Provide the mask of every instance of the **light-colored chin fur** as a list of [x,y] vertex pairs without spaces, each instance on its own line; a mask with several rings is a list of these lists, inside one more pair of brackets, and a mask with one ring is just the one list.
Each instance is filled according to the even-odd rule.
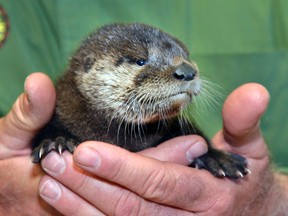
[[[180,114],[181,111],[187,107],[194,97],[200,93],[201,85],[201,81],[198,77],[195,81],[188,84],[184,88],[174,87],[166,88],[156,90],[158,91],[153,90],[153,93],[146,94],[152,98],[145,100],[149,102],[142,104],[142,108],[143,112],[138,114],[134,113],[133,118],[127,119],[125,120],[128,122],[145,124],[155,122],[160,120],[164,120],[172,118]],[[159,94],[162,90],[162,96],[155,99],[155,95]],[[166,90],[164,93],[164,89]]]
[[[165,99],[166,101],[162,103],[167,105],[165,108],[164,106],[161,112],[154,113],[156,114],[147,115],[146,118],[142,118],[141,121],[143,123],[150,123],[155,122],[161,120],[169,119],[174,117],[178,115],[191,101],[192,100],[192,96],[190,94],[186,93],[181,93],[177,94]],[[134,120],[134,123],[138,122],[140,120]]]
[[201,86],[201,82],[199,77],[190,82],[182,82],[159,83],[155,83],[148,87],[144,85],[142,88],[134,89],[133,71],[137,74],[137,65],[133,68],[122,65],[116,68],[109,68],[109,67],[104,60],[102,63],[105,69],[102,72],[93,67],[88,73],[80,73],[75,77],[80,91],[89,102],[89,105],[96,110],[108,110],[106,118],[109,121],[115,120],[121,123],[143,124],[171,118],[179,114],[191,101],[193,96],[198,94]]

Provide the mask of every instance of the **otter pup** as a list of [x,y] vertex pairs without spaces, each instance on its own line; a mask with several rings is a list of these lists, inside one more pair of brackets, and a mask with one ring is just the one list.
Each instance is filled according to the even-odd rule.
[[[114,144],[134,152],[158,145],[162,142],[177,136],[188,134],[202,134],[195,126],[177,117],[181,110],[189,104],[193,98],[200,92],[201,82],[196,64],[188,60],[189,54],[184,44],[172,36],[156,28],[143,24],[133,23],[135,24],[114,24],[106,25],[90,35],[82,44],[72,57],[68,70],[58,81],[56,86],[57,96],[56,108],[52,119],[42,130],[34,140],[32,156],[32,161],[37,163],[53,149],[60,153],[65,150],[72,153],[79,143],[89,140],[96,140]],[[242,177],[248,173],[247,162],[244,157],[231,153],[227,153],[214,149],[210,143],[208,153],[194,160],[191,166],[206,169],[216,176],[221,177],[237,178]]]

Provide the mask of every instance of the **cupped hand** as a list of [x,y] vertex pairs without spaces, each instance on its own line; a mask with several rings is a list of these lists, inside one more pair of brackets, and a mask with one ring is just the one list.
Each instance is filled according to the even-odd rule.
[[255,213],[267,213],[271,205],[266,204],[270,199],[271,191],[275,184],[274,178],[269,166],[269,153],[259,127],[259,121],[266,108],[269,101],[269,95],[266,89],[258,84],[246,84],[235,90],[227,99],[223,108],[223,129],[214,137],[213,142],[217,147],[245,156],[252,174],[248,175],[241,179],[235,181],[225,178],[216,178],[206,171],[193,169],[184,165],[188,165],[193,159],[207,151],[204,140],[200,137],[194,135],[175,138],[155,148],[148,149],[138,153],[132,153],[115,146],[99,142],[85,142],[77,148],[72,158],[71,154],[65,153],[61,156],[55,153],[49,154],[42,162],[42,166],[47,173],[54,178],[45,175],[40,184],[40,196],[63,214],[72,215],[84,214],[89,215],[162,215],[166,214],[177,215],[247,215]]
[[55,91],[52,82],[46,75],[39,73],[35,73],[27,77],[25,84],[25,92],[18,97],[11,110],[7,115],[0,119],[0,203],[0,215],[57,215],[56,211],[41,200],[38,194],[38,185],[41,178],[44,174],[40,166],[36,166],[30,162],[31,145],[31,141],[37,132],[50,118],[54,109],[55,99]]
[[54,108],[56,93],[53,84],[47,76],[41,73],[34,73],[27,77],[24,85],[25,93],[23,93],[18,97],[11,110],[7,115],[0,119],[0,159],[10,158],[16,156],[28,155],[31,151],[31,141],[36,134],[38,130],[44,126],[48,122],[52,115]]

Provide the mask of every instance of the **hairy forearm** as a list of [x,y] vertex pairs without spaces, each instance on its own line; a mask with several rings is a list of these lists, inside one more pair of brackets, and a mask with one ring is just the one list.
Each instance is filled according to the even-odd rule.
[[275,216],[282,215],[286,215],[288,211],[288,175],[285,175],[278,172],[269,167],[264,171],[262,180],[259,182],[258,186],[253,189],[254,196],[252,195],[251,199],[247,199],[247,201],[244,205],[242,210],[238,209],[239,210],[237,215],[246,215],[244,216],[251,215]]
[[265,205],[270,207],[266,210],[268,210],[269,214],[267,215],[286,215],[288,212],[288,176],[277,172],[275,172],[274,175],[274,181],[270,191],[269,198],[265,204],[267,204]]
[[266,197],[263,197],[263,202],[260,209],[258,213],[261,213],[261,215],[274,216],[282,215],[286,215],[288,211],[288,176],[280,173],[276,171],[270,171],[270,175],[271,177],[270,182],[270,186],[267,187],[267,192]]

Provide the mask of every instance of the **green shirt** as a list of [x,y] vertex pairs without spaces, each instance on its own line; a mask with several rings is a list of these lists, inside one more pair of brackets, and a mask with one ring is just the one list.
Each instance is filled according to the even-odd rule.
[[[8,20],[4,18],[3,12],[0,17],[0,41],[8,35],[4,32],[9,29],[8,36],[0,49],[0,112],[3,116],[10,108],[15,99],[23,90],[23,84],[26,76],[30,73],[36,71],[46,72],[53,80],[66,69],[70,55],[84,37],[101,25],[113,22],[143,22],[158,27],[182,40],[189,48],[191,57],[198,65],[203,76],[220,86],[223,97],[216,109],[211,106],[197,118],[202,129],[211,137],[221,126],[221,104],[229,93],[241,84],[249,82],[258,82],[265,86],[271,94],[270,106],[262,120],[263,133],[272,152],[274,159],[279,166],[288,168],[288,126],[287,122],[288,90],[288,1],[282,0],[244,0],[240,1],[214,0],[204,0],[200,1],[192,0],[147,0],[143,1],[125,0],[110,1],[68,0],[0,0],[0,5],[7,12]],[[9,22],[8,28],[4,23]]]

